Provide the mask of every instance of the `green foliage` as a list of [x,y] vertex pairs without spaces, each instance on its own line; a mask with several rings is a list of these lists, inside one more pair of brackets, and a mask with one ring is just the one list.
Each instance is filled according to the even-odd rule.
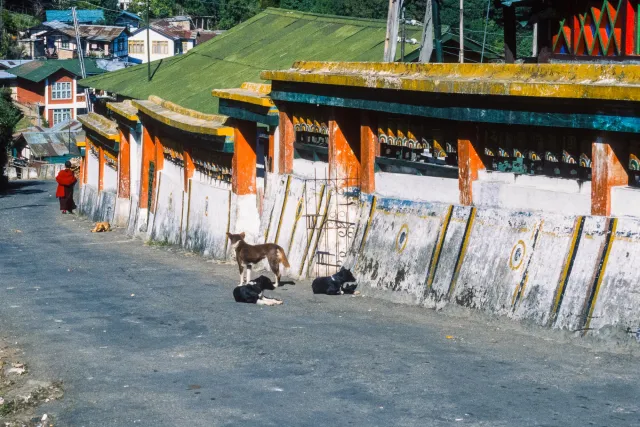
[[[176,0],[149,0],[149,15],[150,19],[170,17],[174,15],[174,11],[176,8]],[[146,18],[146,10],[147,2],[139,0],[131,3],[129,11],[133,13],[139,13],[144,18]]]
[[25,29],[38,24],[38,20],[35,18],[28,15],[15,13],[5,10],[2,12],[2,19],[4,31],[0,35],[0,58],[16,59],[21,58],[24,54],[23,49],[18,46],[17,40],[19,31],[21,31]]
[[12,136],[16,126],[22,117],[22,112],[12,103],[11,94],[9,90],[0,90],[0,190],[6,185],[6,179],[2,170],[7,160],[6,156],[8,147],[12,140]]
[[221,7],[220,16],[219,27],[223,29],[228,29],[254,16],[260,11],[258,0],[224,0]]

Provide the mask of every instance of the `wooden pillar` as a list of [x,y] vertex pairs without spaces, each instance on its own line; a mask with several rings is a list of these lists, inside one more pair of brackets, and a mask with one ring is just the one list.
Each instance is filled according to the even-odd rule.
[[359,184],[355,179],[359,178],[361,165],[360,160],[361,149],[360,148],[360,135],[359,116],[348,110],[335,108],[332,112],[329,122],[329,175],[331,179],[336,179],[339,186],[355,186]]
[[130,198],[130,167],[131,163],[130,156],[131,156],[130,152],[129,129],[126,127],[118,126],[120,140],[119,149],[118,172],[118,198]]
[[236,195],[256,194],[256,171],[257,159],[256,155],[257,123],[244,120],[236,120],[234,127],[234,153],[232,163],[232,190]]
[[458,141],[458,156],[459,178],[460,201],[461,205],[468,206],[473,205],[472,188],[473,181],[478,180],[478,171],[486,169],[480,156],[480,147],[475,127],[462,125],[463,127],[459,130]]
[[267,172],[273,173],[274,169],[275,155],[275,132],[276,126],[269,126],[269,135],[267,151],[268,167]]
[[194,176],[195,170],[195,165],[193,161],[192,152],[191,147],[185,147],[183,152],[184,162],[184,191],[187,192],[189,191],[189,180]]
[[99,166],[98,177],[98,192],[102,191],[104,186],[104,167],[105,165],[104,150],[101,145],[98,148],[98,157],[99,155],[98,162]]
[[159,176],[159,172],[163,169],[164,159],[164,153],[162,141],[158,134],[156,127],[154,134],[154,139],[153,137],[154,145],[155,174],[152,187],[151,188],[151,212],[155,213],[155,210],[157,205],[156,201],[158,184]]
[[281,109],[279,113],[279,174],[289,174],[293,172],[294,142],[295,135],[293,126],[292,115],[288,112]]
[[516,26],[516,15],[514,6],[503,6],[504,30],[505,63],[514,63],[517,56],[517,52],[516,45],[517,47]]
[[155,161],[155,155],[153,139],[149,131],[148,126],[144,125],[143,128],[142,142],[141,165],[140,190],[139,199],[139,207],[146,210],[149,206],[149,179],[150,163]]
[[611,191],[613,187],[628,185],[628,174],[624,164],[619,159],[624,157],[615,152],[620,150],[618,146],[606,141],[602,138],[598,138],[592,145],[592,170],[591,203],[591,211],[592,215],[606,216],[611,216],[611,202],[612,196]]
[[82,178],[83,184],[87,184],[88,180],[88,169],[89,161],[91,150],[91,144],[88,139],[89,138],[85,138],[85,153],[83,165],[84,165],[83,170],[83,174]]
[[375,131],[376,127],[371,113],[367,111],[362,111],[361,116],[361,130],[360,134],[361,138],[360,144],[361,154],[361,169],[360,171],[361,191],[368,194],[375,193],[375,162],[378,149],[378,142]]

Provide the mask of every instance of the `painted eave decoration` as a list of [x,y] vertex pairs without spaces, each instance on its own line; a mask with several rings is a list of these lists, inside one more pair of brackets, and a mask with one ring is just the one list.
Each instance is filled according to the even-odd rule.
[[226,125],[227,117],[222,115],[201,113],[197,111],[185,108],[173,103],[152,95],[148,100],[134,100],[132,103],[139,111],[160,122],[180,130],[193,133],[217,136],[233,136],[233,128]]
[[640,101],[640,69],[639,65],[623,64],[429,64],[385,63],[296,62],[291,69],[278,71],[263,71],[260,77],[266,80],[354,87],[455,94],[511,96],[569,99],[584,99],[630,101]]
[[268,108],[275,106],[269,95],[271,91],[271,85],[267,84],[260,84],[258,83],[244,82],[240,88],[230,89],[214,89],[212,92],[212,96],[223,99],[252,104]]
[[116,103],[114,102],[107,102],[107,108],[125,119],[134,122],[138,122],[138,115],[137,117],[138,109],[132,104],[131,100],[124,100],[126,101]]
[[108,140],[119,142],[120,139],[116,123],[98,114],[90,112],[86,115],[78,116],[78,121],[85,127]]

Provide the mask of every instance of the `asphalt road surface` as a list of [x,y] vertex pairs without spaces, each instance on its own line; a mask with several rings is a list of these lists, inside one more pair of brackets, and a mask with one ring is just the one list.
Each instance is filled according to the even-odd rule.
[[439,312],[363,297],[313,296],[307,281],[272,292],[286,303],[276,308],[234,303],[231,292],[238,279],[235,266],[218,264],[174,248],[152,246],[127,238],[123,232],[90,234],[91,223],[76,217],[59,215],[53,182],[22,182],[0,200],[0,334],[8,335],[24,349],[31,371],[49,379],[64,381],[64,399],[44,404],[41,410],[55,416],[59,426],[531,426],[640,426],[640,356],[633,348],[617,347],[610,351],[596,343],[463,310]]

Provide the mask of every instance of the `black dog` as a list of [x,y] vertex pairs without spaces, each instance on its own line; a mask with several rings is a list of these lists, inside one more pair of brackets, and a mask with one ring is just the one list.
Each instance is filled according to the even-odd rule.
[[273,282],[267,276],[261,276],[245,285],[241,285],[236,287],[233,292],[233,295],[236,302],[271,306],[274,305],[279,305],[284,303],[280,300],[266,297],[262,294],[264,290],[271,290],[275,289]]
[[[340,271],[332,276],[326,277],[320,277],[315,279],[312,284],[313,293],[316,294],[338,295],[347,294],[354,294],[356,290],[357,284],[355,282],[356,280],[352,273],[346,268],[342,267]],[[353,283],[348,285],[347,283]]]

